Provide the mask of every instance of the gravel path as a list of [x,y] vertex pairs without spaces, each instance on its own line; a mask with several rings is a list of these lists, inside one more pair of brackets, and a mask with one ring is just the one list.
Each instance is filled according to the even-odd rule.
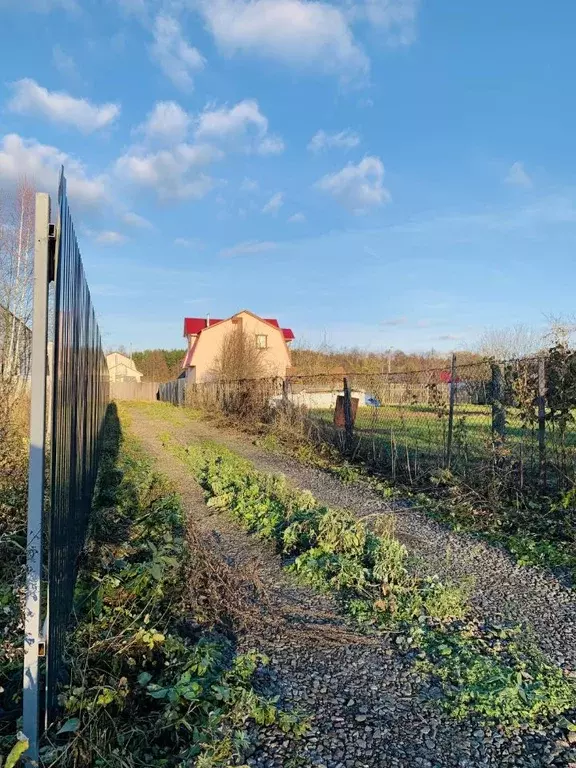
[[[239,530],[224,514],[214,513],[204,505],[201,493],[184,465],[162,446],[162,432],[186,444],[205,437],[218,440],[254,461],[263,470],[283,472],[294,484],[312,491],[316,497],[331,505],[344,506],[364,515],[385,508],[383,500],[363,485],[345,486],[337,479],[290,460],[261,451],[243,436],[215,430],[205,423],[182,419],[163,421],[136,406],[130,408],[130,429],[157,462],[158,468],[177,484],[188,512],[210,547],[229,564],[253,564],[270,602],[269,611],[281,620],[250,629],[238,640],[241,651],[255,646],[270,656],[271,664],[261,683],[289,705],[298,705],[313,715],[311,733],[297,741],[272,731],[262,735],[247,763],[253,766],[324,766],[328,768],[475,768],[479,766],[569,766],[568,752],[558,741],[562,734],[527,734],[510,738],[467,722],[456,723],[442,715],[432,701],[441,694],[433,685],[419,681],[410,663],[394,643],[394,636],[367,637],[358,632],[340,612],[335,602],[293,582],[271,547]],[[528,608],[536,633],[546,625],[550,642],[541,644],[555,657],[573,661],[574,617],[568,614],[574,604],[571,594],[552,578],[535,569],[517,569],[503,553],[467,537],[452,535],[413,510],[398,510],[398,533],[431,567],[457,578],[464,574],[477,573],[480,591],[487,589],[489,594],[476,597],[477,605],[493,616],[506,612],[518,616],[517,601]],[[452,556],[446,559],[446,545],[451,546]],[[561,610],[566,627],[555,613]]]

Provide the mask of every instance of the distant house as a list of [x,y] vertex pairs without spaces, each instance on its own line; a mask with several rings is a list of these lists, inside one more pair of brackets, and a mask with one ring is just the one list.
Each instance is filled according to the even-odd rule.
[[226,319],[194,318],[184,318],[184,335],[187,340],[187,352],[182,365],[187,380],[196,383],[208,381],[213,378],[218,357],[221,351],[223,342],[228,334],[240,328],[254,340],[254,344],[261,352],[261,359],[267,377],[277,376],[284,377],[291,364],[289,345],[295,338],[291,329],[281,327],[276,319],[262,318],[247,310],[243,310]]
[[132,359],[120,352],[110,352],[106,357],[109,373],[109,378],[110,382],[120,382],[133,381],[140,382],[142,378],[143,374],[138,371]]

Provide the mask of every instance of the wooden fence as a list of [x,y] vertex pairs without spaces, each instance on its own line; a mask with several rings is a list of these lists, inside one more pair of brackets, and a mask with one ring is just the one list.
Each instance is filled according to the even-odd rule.
[[127,381],[125,382],[111,382],[110,387],[110,396],[111,400],[153,401],[157,400],[158,390],[160,385],[155,382],[145,382]]

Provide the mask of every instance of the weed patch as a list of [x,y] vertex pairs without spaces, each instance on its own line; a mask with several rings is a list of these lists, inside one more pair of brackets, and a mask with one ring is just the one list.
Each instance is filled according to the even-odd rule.
[[423,658],[418,664],[420,669],[432,675],[440,682],[446,694],[443,707],[458,719],[463,719],[472,711],[478,713],[485,722],[497,724],[508,731],[549,718],[557,716],[575,706],[575,688],[560,669],[550,666],[541,655],[522,640],[522,633],[519,627],[512,628],[480,626],[469,623],[459,628],[453,628],[450,633],[418,630],[412,636]]
[[576,690],[573,681],[564,672],[548,663],[521,635],[520,628],[481,626],[472,617],[467,605],[470,584],[443,584],[437,579],[415,577],[406,548],[388,531],[379,536],[347,511],[330,509],[319,505],[309,493],[291,489],[283,477],[257,472],[251,463],[216,444],[186,447],[172,446],[172,450],[189,465],[205,491],[207,503],[212,508],[226,511],[246,529],[259,537],[273,541],[291,569],[304,581],[319,590],[336,594],[347,609],[359,622],[379,630],[394,629],[402,639],[401,643],[417,662],[419,669],[438,683],[445,695],[443,706],[457,718],[473,715],[482,722],[493,723],[508,731],[537,725],[576,706]]
[[426,492],[414,492],[413,488],[397,483],[393,485],[378,475],[369,473],[365,465],[348,463],[334,448],[324,443],[317,444],[301,435],[273,431],[258,439],[258,445],[271,452],[289,454],[302,463],[316,467],[336,476],[346,484],[363,480],[368,482],[379,493],[387,499],[401,497],[416,504],[434,519],[448,525],[455,531],[471,533],[492,543],[504,547],[522,566],[537,566],[566,571],[576,578],[576,490],[570,490],[555,500],[545,497],[517,498],[513,501],[501,496],[492,502],[466,487],[449,471],[438,472],[428,479]]

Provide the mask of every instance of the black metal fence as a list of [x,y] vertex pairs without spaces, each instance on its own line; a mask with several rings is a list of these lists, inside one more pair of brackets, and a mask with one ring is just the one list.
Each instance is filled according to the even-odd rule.
[[[30,761],[37,759],[39,738],[45,725],[50,723],[56,709],[59,677],[72,606],[79,557],[85,538],[98,466],[99,450],[108,398],[108,374],[99,332],[66,195],[66,180],[62,172],[58,192],[58,222],[55,229],[50,223],[48,195],[37,195],[34,308],[32,351],[31,428],[28,535],[28,567],[25,624],[24,713],[23,730],[30,744],[27,756]],[[53,282],[53,355],[50,395],[47,399],[46,361],[48,352],[48,291]],[[45,503],[43,483],[46,473],[49,478],[49,504]]]

